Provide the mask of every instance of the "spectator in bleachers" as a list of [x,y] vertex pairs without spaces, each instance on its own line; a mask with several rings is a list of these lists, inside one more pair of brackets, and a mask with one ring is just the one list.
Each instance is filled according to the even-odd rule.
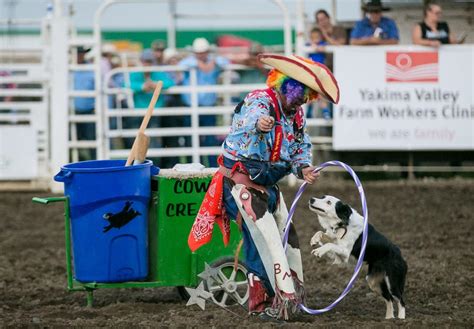
[[155,40],[151,43],[151,49],[153,53],[154,60],[153,65],[163,65],[164,63],[164,58],[163,54],[165,49],[166,49],[166,43],[164,40],[159,39]]
[[[172,49],[166,48],[166,42],[160,39],[156,39],[151,44],[151,49],[153,53],[154,59],[153,65],[177,65],[178,61],[173,58],[178,53],[173,49],[175,53],[170,56],[170,52]],[[160,118],[161,127],[178,127],[183,118],[181,117],[169,116],[165,116]],[[175,95],[165,95],[161,96],[164,100],[165,106],[169,107],[174,106],[182,106],[179,95],[173,94]],[[161,160],[161,167],[166,168],[171,167],[180,160],[176,157],[163,157]],[[177,142],[178,138],[176,137],[162,137],[163,147],[174,147],[178,146]],[[181,80],[178,78],[179,72],[166,72],[170,79],[172,79],[175,85],[180,83]],[[165,57],[165,51],[168,51],[167,57]]]
[[[13,83],[0,83],[0,89],[12,89],[16,88],[16,85]],[[0,96],[0,101],[3,102],[9,102],[13,100],[13,97],[11,96]],[[10,77],[11,75],[12,74],[8,71],[0,71],[0,77]]]
[[[150,103],[157,81],[163,81],[163,89],[167,89],[175,84],[168,74],[161,72],[153,72],[134,72],[130,73],[130,78],[131,88],[134,93],[134,100],[135,108],[140,109],[146,109]],[[140,59],[142,64],[145,68],[153,65],[155,60],[153,53],[150,49],[145,49],[142,53]],[[156,103],[155,108],[162,107],[164,106],[164,97],[160,97]]]
[[397,26],[394,20],[382,15],[382,11],[387,11],[390,9],[383,6],[380,0],[371,0],[362,7],[366,17],[357,22],[351,33],[350,42],[351,45],[391,45],[399,43],[399,34]]
[[[163,137],[163,147],[191,147],[191,136],[171,136],[169,137]],[[190,116],[165,116],[166,120],[162,120],[162,126],[170,128],[173,127],[190,127]],[[180,60],[180,56],[176,50],[171,48],[166,48],[163,53],[163,64],[168,65],[177,66]],[[172,168],[177,163],[191,163],[192,157],[182,156],[180,157],[166,157],[162,159],[162,168]],[[181,107],[185,106],[182,101],[180,94],[170,94],[165,96],[165,102],[167,107]],[[178,71],[168,73],[176,85],[181,84],[183,77],[183,73]]]
[[[332,24],[330,15],[325,9],[321,9],[315,12],[315,20],[316,26],[321,32],[323,38],[325,42],[329,45],[335,46],[339,45],[343,45],[347,44],[347,32],[345,28],[341,26]],[[333,68],[333,54],[330,52],[325,54],[325,64],[332,72]]]
[[[112,68],[112,61],[111,63],[112,58],[116,52],[116,48],[113,44],[109,43],[105,43],[102,47],[101,52],[101,61],[100,63],[102,78],[103,81]],[[111,81],[109,81],[108,85],[111,86]]]
[[413,44],[425,46],[438,47],[442,44],[457,44],[465,42],[463,38],[457,40],[449,29],[448,23],[440,20],[442,16],[442,9],[440,5],[435,3],[427,3],[424,8],[424,20],[413,27],[412,38]]
[[[163,52],[163,65],[177,66],[182,58],[176,49],[168,48],[166,48]],[[171,78],[174,82],[177,85],[181,84],[184,78],[184,74],[180,71],[175,71],[177,72],[170,72],[168,73]],[[179,96],[180,99],[180,95],[167,95],[170,96]],[[181,102],[180,100],[179,103]],[[182,105],[177,105],[180,106]]]
[[316,11],[315,16],[316,27],[319,28],[325,41],[330,45],[343,45],[347,44],[347,35],[346,31],[344,27],[332,24],[330,16],[326,10],[322,9]]
[[[126,99],[126,95],[120,93],[114,95],[110,104],[110,108],[128,108],[127,100]],[[116,73],[111,76],[111,80],[110,85],[111,88],[125,88],[125,76],[123,72],[119,72],[121,73]],[[120,57],[117,55],[113,55],[110,60],[111,64],[111,69],[119,68],[122,66]]]
[[[255,42],[251,44],[249,50],[248,57],[241,61],[236,62],[239,64],[245,65],[250,68],[246,70],[239,71],[239,75],[238,84],[250,84],[265,83],[268,71],[264,66],[262,62],[258,60],[258,54],[263,53],[265,48],[259,43]],[[237,103],[244,99],[248,92],[242,92],[238,97],[234,97]]]
[[325,64],[326,57],[325,50],[325,46],[328,44],[326,40],[324,40],[323,34],[319,28],[313,28],[310,32],[310,37],[307,46],[313,50],[308,55],[309,58],[315,62]]
[[[197,38],[193,42],[192,51],[194,53],[180,61],[179,65],[183,66],[188,69],[196,69],[197,73],[197,85],[201,86],[212,85],[216,85],[220,74],[225,67],[230,63],[228,59],[220,56],[215,56],[210,53],[211,48],[209,42],[204,38]],[[217,97],[216,93],[198,93],[198,105],[211,107],[216,105],[217,101]],[[199,115],[199,126],[216,126],[216,115]],[[200,146],[215,146],[219,145],[218,139],[212,135],[202,136]],[[217,159],[214,155],[209,157],[204,157],[203,161],[206,166],[217,166]],[[191,106],[191,95],[186,93],[182,95],[182,101],[187,106]],[[182,84],[186,86],[190,85],[190,72],[185,72]]]
[[[16,84],[14,83],[0,83],[0,90],[3,89],[14,89],[16,88]],[[4,70],[0,70],[0,82],[4,82],[6,81],[2,79],[12,76],[11,72]],[[15,98],[12,96],[0,96],[0,103],[5,103],[12,102]],[[0,119],[0,125],[5,123],[9,124],[13,124],[17,123],[17,120],[13,119],[8,120],[8,119],[4,120]],[[19,111],[14,109],[2,108],[4,109],[0,109],[0,112],[7,113],[15,113]]]
[[[94,71],[74,71],[73,76],[73,82],[74,90],[78,90],[95,91],[95,80]],[[95,99],[92,97],[74,97],[74,112],[78,115],[89,115],[94,113],[95,107]],[[91,122],[81,122],[76,124],[77,140],[95,140],[96,136],[96,130],[95,123]],[[87,64],[86,57],[89,52],[90,54],[90,49],[82,47],[78,47],[77,52],[77,64]],[[90,160],[95,158],[95,151],[87,149],[81,149],[79,153],[79,160]]]
[[[149,72],[130,72],[130,86],[134,94],[133,93],[134,104],[136,109],[144,109],[148,108],[150,102],[158,80],[163,82],[163,90],[168,88],[174,85],[174,83],[167,73],[155,71]],[[155,60],[152,49],[145,49],[140,56],[141,63],[144,68],[152,66]],[[142,117],[132,117],[125,120],[124,125],[129,129],[138,129],[142,121]],[[160,126],[160,117],[152,117],[148,127],[152,128],[156,128]],[[160,139],[152,136],[150,142],[150,147],[156,148],[161,146]],[[159,97],[154,108],[164,107],[164,97]],[[129,144],[130,140],[126,142]]]
[[[108,100],[110,109],[123,109],[128,108],[127,95],[123,92],[118,92],[110,95]],[[125,74],[122,72],[118,73],[114,73],[110,78],[109,88],[118,89],[125,90]],[[122,138],[111,138],[111,149],[124,149],[125,147],[124,142]],[[121,59],[119,56],[114,54],[110,59],[111,69],[119,68],[122,66]],[[109,127],[111,130],[115,130],[119,127],[118,122],[122,122],[121,117],[109,117]]]
[[[328,44],[319,28],[316,27],[311,30],[309,42],[306,46],[313,50],[307,55],[311,60],[318,63],[325,64],[326,60],[325,46]],[[314,116],[314,109],[321,109],[323,118],[330,120],[332,116],[329,104],[326,100],[320,98],[308,104],[307,109],[306,117],[310,118]]]

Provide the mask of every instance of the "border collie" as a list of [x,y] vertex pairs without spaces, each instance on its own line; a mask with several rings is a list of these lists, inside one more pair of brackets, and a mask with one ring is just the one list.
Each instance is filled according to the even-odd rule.
[[[350,256],[359,257],[362,245],[363,217],[349,206],[333,196],[325,196],[321,197],[312,197],[309,202],[309,209],[316,213],[320,224],[326,232],[318,231],[311,239],[311,246],[320,246],[310,252],[317,257],[327,257],[335,262],[332,264],[339,264],[348,262]],[[368,265],[368,274],[366,279],[371,290],[382,296],[386,302],[386,319],[394,318],[393,300],[397,302],[398,312],[398,318],[405,319],[405,303],[403,297],[407,269],[407,265],[402,256],[399,248],[369,224],[368,229],[368,237],[364,260]]]

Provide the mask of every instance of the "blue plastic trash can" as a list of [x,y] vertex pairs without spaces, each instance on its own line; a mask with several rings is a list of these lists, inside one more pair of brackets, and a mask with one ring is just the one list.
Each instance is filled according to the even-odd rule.
[[125,167],[125,160],[97,160],[73,163],[63,166],[58,174],[54,177],[55,181],[64,183],[65,195],[69,197],[74,271],[75,279],[81,282],[119,282],[145,279],[148,274],[148,211],[151,193],[151,176],[158,174],[159,168],[155,167],[149,159],[142,164]]

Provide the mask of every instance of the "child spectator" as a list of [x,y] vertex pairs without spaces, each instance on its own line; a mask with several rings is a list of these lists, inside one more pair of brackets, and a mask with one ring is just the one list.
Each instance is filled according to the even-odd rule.
[[325,64],[326,56],[325,51],[325,47],[327,43],[324,39],[321,30],[318,28],[313,28],[310,33],[310,42],[306,45],[312,48],[313,52],[309,53],[308,57],[315,62]]
[[[310,42],[306,44],[314,51],[310,53],[309,52],[308,57],[315,62],[325,64],[326,60],[325,47],[327,43],[324,39],[321,30],[318,28],[313,28],[310,33]],[[324,119],[329,120],[332,118],[332,112],[329,106],[328,102],[321,98],[309,104],[307,108],[307,117],[310,118],[314,116],[314,108],[321,109],[321,114]]]
[[[184,67],[189,70],[196,69],[197,77],[197,84],[201,86],[214,85],[218,84],[218,77],[226,66],[230,64],[229,60],[220,56],[215,56],[210,53],[211,49],[209,42],[204,38],[197,38],[193,41],[192,48],[192,54],[180,61],[179,65]],[[217,105],[217,94],[213,92],[198,93],[198,106],[202,106],[211,107]],[[216,115],[199,115],[199,126],[208,126],[215,127],[217,120]],[[200,146],[217,146],[220,142],[215,136],[211,135],[201,136],[200,142]],[[202,157],[203,164],[210,167],[217,167],[217,156]],[[185,105],[191,106],[191,95],[187,93],[182,95],[182,100]],[[182,84],[186,86],[190,86],[190,72],[185,72]]]

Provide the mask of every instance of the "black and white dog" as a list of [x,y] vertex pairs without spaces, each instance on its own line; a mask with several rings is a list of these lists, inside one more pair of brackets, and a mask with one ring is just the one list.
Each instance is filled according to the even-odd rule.
[[[311,251],[315,256],[320,257],[326,256],[333,260],[335,265],[348,261],[351,255],[358,258],[360,254],[362,243],[363,217],[349,206],[332,196],[325,196],[318,198],[310,198],[309,209],[318,215],[318,219],[325,232],[319,231],[311,238],[311,246],[321,246]],[[386,319],[394,318],[393,300],[397,302],[398,312],[398,318],[405,319],[405,306],[403,295],[407,270],[407,265],[401,254],[400,249],[369,224],[368,231],[368,237],[364,260],[368,265],[368,274],[366,279],[371,290],[381,295],[386,300]]]

